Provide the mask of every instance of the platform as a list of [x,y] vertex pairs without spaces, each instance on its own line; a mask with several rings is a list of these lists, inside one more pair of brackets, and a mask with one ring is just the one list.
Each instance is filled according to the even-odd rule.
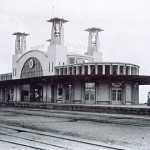
[[76,111],[87,112],[102,113],[119,114],[123,114],[140,115],[150,115],[150,107],[145,105],[94,105],[76,104],[67,104],[47,103],[43,103],[19,102],[0,102],[0,106],[3,107],[15,107],[32,108],[48,109],[53,110],[63,110]]

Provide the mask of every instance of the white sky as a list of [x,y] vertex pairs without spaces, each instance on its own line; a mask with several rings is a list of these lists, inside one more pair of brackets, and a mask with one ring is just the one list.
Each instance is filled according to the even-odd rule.
[[[45,50],[48,45],[49,44],[45,41],[50,38],[51,28],[51,24],[46,22],[49,19],[53,17],[58,17],[63,18],[70,21],[64,25],[65,31],[65,42],[68,47],[68,50],[74,52],[82,53],[86,52],[86,49],[88,41],[88,33],[82,30],[91,27],[99,27],[105,30],[100,33],[100,42],[101,46],[100,50],[103,54],[103,61],[127,62],[136,64],[140,66],[140,74],[150,75],[150,57],[149,53],[150,45],[150,0],[0,0],[0,19],[1,17],[0,26],[0,72],[3,73],[11,72],[12,56],[15,51],[15,37],[11,35],[15,32],[25,32],[31,34],[27,38],[27,49],[29,50],[33,47],[45,44]],[[147,92],[150,91],[150,86],[142,86],[140,89],[140,102],[147,102]],[[54,14],[53,11],[53,6],[54,8]]]

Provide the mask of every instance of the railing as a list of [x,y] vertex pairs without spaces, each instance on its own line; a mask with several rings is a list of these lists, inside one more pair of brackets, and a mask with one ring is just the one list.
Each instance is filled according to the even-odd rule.
[[98,75],[96,74],[103,75],[139,75],[139,66],[138,66],[134,64],[124,63],[110,63],[108,62],[94,63],[90,63],[74,64],[62,66],[56,66],[55,69],[55,75],[92,75]]
[[8,80],[12,80],[12,73],[9,73],[5,74],[0,74],[0,81]]

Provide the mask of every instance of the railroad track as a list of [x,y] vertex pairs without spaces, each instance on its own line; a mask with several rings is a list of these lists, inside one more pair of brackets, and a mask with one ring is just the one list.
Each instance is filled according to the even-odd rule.
[[[107,119],[102,119],[98,118],[98,119],[89,118],[88,114],[86,117],[85,115],[85,113],[83,117],[78,115],[74,115],[73,117],[71,116],[65,116],[53,115],[53,113],[51,112],[46,111],[48,110],[42,110],[43,113],[45,112],[47,114],[34,113],[29,109],[29,111],[28,113],[28,108],[27,110],[26,108],[27,112],[22,112],[19,110],[23,110],[19,108],[17,108],[15,109],[19,111],[15,111],[14,110],[12,111],[10,110],[6,112],[11,112],[11,113],[13,112],[15,114],[22,114],[30,116],[34,115],[35,116],[49,117],[58,118],[63,118],[70,119],[70,122],[81,121],[90,121],[100,123],[114,124],[123,125],[135,126],[144,127],[148,127],[149,129],[150,125],[149,124],[145,124],[141,122],[142,123],[138,123],[138,119],[137,118],[137,122],[130,122],[131,120],[133,118],[127,117],[128,118],[122,117],[122,118],[115,116],[117,117],[111,116],[107,117],[110,119],[105,120]],[[121,119],[125,119],[127,120],[124,122],[120,122],[117,120],[123,120]],[[39,110],[39,109],[34,110],[33,108],[34,111]],[[69,114],[67,113],[65,112],[65,114]],[[128,120],[130,120],[130,121],[126,121]]]
[[2,142],[10,144],[17,146],[23,147],[27,150],[33,149],[42,150],[82,150],[106,150],[122,150],[125,148],[121,148],[117,146],[113,146],[104,144],[99,142],[92,142],[87,140],[83,140],[74,138],[70,138],[56,135],[42,132],[29,129],[25,129],[20,127],[17,127],[5,125],[0,124],[0,142]]

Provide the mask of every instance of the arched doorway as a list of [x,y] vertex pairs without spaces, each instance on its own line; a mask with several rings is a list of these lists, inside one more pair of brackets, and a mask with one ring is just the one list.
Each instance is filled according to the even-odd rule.
[[[31,83],[24,85],[21,86],[21,101],[26,101],[39,102],[43,101],[43,85],[38,83],[30,84]],[[20,77],[21,79],[26,78],[38,77],[43,76],[43,71],[42,66],[40,62],[37,58],[33,57],[29,58],[24,64],[21,72],[21,77]]]

